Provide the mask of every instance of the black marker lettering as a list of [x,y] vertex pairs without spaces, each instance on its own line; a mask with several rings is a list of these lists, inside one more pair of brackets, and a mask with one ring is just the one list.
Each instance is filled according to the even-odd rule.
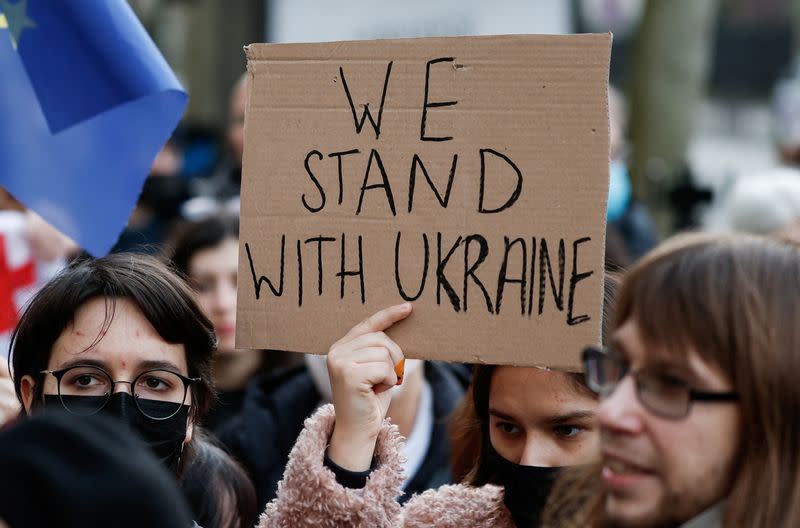
[[298,274],[298,306],[302,307],[303,291],[303,269],[302,262],[301,243],[298,239],[296,248],[297,250]]
[[531,243],[530,274],[528,284],[529,288],[528,293],[528,299],[527,314],[530,319],[532,313],[532,308],[534,296],[534,289],[536,282],[534,279],[535,275],[537,248],[537,239],[532,236]]
[[[470,276],[480,289],[483,294],[489,313],[493,313],[492,303],[488,292],[480,279],[476,276],[475,272],[479,266],[483,263],[488,254],[488,244],[486,240],[483,236],[476,234],[466,236],[464,244],[464,270],[463,293],[463,305],[465,313],[468,308],[468,279]],[[469,256],[470,244],[476,241],[480,247],[478,257],[475,262],[469,263]]]
[[362,236],[358,235],[358,255],[359,267],[357,271],[346,271],[346,260],[345,256],[346,240],[345,234],[343,232],[341,239],[341,260],[340,271],[335,275],[340,278],[340,298],[344,299],[345,287],[345,278],[349,276],[358,276],[360,279],[360,293],[362,305],[365,303],[365,291],[364,270],[362,240]]
[[589,236],[573,241],[573,263],[569,289],[567,319],[567,324],[573,326],[585,322],[591,319],[589,315],[573,316],[574,294],[577,283],[591,276],[593,271],[577,273],[578,259],[578,245],[590,241]]
[[559,282],[557,289],[553,275],[553,269],[549,254],[546,238],[542,238],[540,246],[539,289],[539,297],[538,314],[543,314],[544,300],[546,293],[546,278],[549,277],[551,289],[553,293],[556,306],[559,311],[563,311],[563,290],[565,275],[565,248],[564,239],[560,239],[559,244],[558,256]]
[[304,165],[307,173],[317,189],[320,195],[320,205],[317,207],[313,207],[308,204],[305,193],[302,195],[301,199],[303,204],[306,209],[313,213],[317,212],[324,208],[326,201],[326,196],[323,188],[318,180],[313,173],[309,165],[309,161],[312,156],[316,156],[321,160],[323,159],[323,155],[317,150],[312,150],[307,155],[305,159]]
[[[520,298],[521,314],[525,315],[525,299],[527,283],[527,251],[525,241],[521,238],[517,238],[512,241],[506,236],[504,240],[505,245],[504,256],[498,276],[497,292],[495,306],[495,314],[500,313],[506,283],[515,283],[520,285]],[[518,244],[521,246],[521,274],[520,278],[508,278],[507,271],[509,256],[512,248]]]
[[369,103],[364,104],[364,110],[360,122],[359,122],[354,102],[347,84],[343,69],[340,65],[339,70],[343,87],[353,116],[356,132],[360,134],[367,118],[369,120],[374,130],[377,139],[380,137],[382,116],[390,76],[393,62],[389,61],[387,68],[377,121],[374,120],[369,109]]
[[417,166],[420,168],[431,189],[432,189],[440,205],[444,208],[448,206],[457,165],[458,155],[454,155],[444,196],[443,198],[434,183],[431,179],[421,159],[417,153],[413,155],[409,179],[408,206],[408,213],[412,212]]
[[280,282],[280,285],[278,289],[275,288],[270,280],[265,276],[257,277],[249,245],[246,241],[245,246],[253,281],[256,299],[260,299],[260,295],[262,283],[265,282],[276,297],[282,297],[284,285],[285,239],[285,235],[282,235],[281,240]]
[[353,149],[345,151],[329,153],[328,157],[336,157],[338,165],[338,181],[339,185],[338,202],[340,206],[343,202],[343,168],[342,157],[353,154],[357,154],[361,151],[358,149]]
[[431,65],[444,62],[453,62],[455,58],[439,58],[431,60],[426,63],[426,67],[424,91],[424,98],[422,112],[420,134],[420,140],[425,141],[448,141],[453,139],[453,136],[439,137],[431,137],[426,135],[426,124],[428,108],[435,108],[456,105],[458,101],[429,102],[429,89],[430,71]]
[[317,256],[318,278],[318,295],[322,297],[323,289],[323,250],[322,246],[324,242],[334,242],[337,240],[332,237],[325,237],[321,235],[319,236],[310,238],[304,241],[304,244],[317,243]]
[[424,290],[426,282],[429,264],[429,243],[427,235],[423,233],[424,256],[422,277],[419,289],[415,295],[410,295],[405,292],[401,282],[399,268],[400,257],[399,256],[400,250],[401,232],[398,232],[396,237],[395,252],[395,278],[398,291],[403,299],[406,301],[415,301],[421,296]]
[[441,289],[444,288],[446,293],[456,312],[460,312],[460,301],[454,289],[447,279],[444,273],[444,269],[452,255],[461,243],[462,239],[460,235],[448,252],[444,259],[442,259],[442,236],[441,232],[437,232],[437,287],[436,300],[437,304],[441,304]]
[[[497,213],[509,208],[517,201],[521,193],[522,189],[523,180],[521,171],[511,159],[505,155],[490,148],[480,149],[480,179],[479,202],[479,213]],[[485,187],[486,165],[486,152],[500,158],[513,168],[516,174],[517,180],[515,189],[505,203],[493,209],[488,209],[484,207]]]
[[[365,190],[383,188],[391,211],[393,216],[396,216],[396,210],[392,190],[383,164],[380,156],[377,150],[372,149],[370,155],[362,184],[356,215],[361,213]],[[368,184],[370,172],[374,158],[381,174],[382,179],[382,183]]]

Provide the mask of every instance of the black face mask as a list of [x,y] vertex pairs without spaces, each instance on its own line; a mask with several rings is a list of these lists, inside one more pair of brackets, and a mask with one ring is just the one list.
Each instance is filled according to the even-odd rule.
[[539,520],[551,491],[554,483],[562,468],[558,467],[525,466],[511,462],[500,455],[489,442],[488,447],[488,456],[489,462],[494,469],[495,481],[504,485],[504,503],[511,513],[517,528],[533,528],[539,526]]
[[[101,409],[100,414],[116,417],[126,424],[141,437],[155,455],[168,469],[172,474],[178,474],[190,409],[189,405],[182,405],[179,411],[173,416],[164,420],[157,420],[147,417],[138,410],[132,396],[125,392],[118,392],[112,394],[105,406]],[[158,410],[162,408],[173,409],[175,404],[153,400],[140,400],[139,404],[151,410],[154,415],[166,413]],[[70,399],[70,408],[77,408],[83,400],[94,409],[97,405],[96,401],[106,397],[100,396],[62,396]],[[60,396],[45,394],[44,399],[45,407],[62,407]]]

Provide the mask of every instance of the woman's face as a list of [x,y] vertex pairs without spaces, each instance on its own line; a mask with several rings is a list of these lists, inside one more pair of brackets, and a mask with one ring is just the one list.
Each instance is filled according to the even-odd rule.
[[[76,365],[92,365],[104,370],[116,381],[132,381],[140,373],[154,369],[164,369],[188,376],[188,368],[184,345],[169,343],[162,338],[133,301],[125,298],[116,299],[113,320],[104,332],[103,326],[106,315],[106,298],[99,297],[88,301],[76,311],[73,322],[68,325],[54,343],[46,370],[56,371]],[[29,374],[21,379],[21,390],[26,413],[30,413],[35,397],[35,381]],[[58,384],[54,375],[44,375],[43,395],[58,395]],[[130,383],[117,383],[114,387],[114,392],[131,392]],[[186,442],[191,438],[192,429],[190,424],[186,435]],[[184,403],[191,404],[191,392],[189,392]]]
[[196,252],[190,260],[188,268],[189,275],[193,282],[197,295],[197,301],[206,316],[211,320],[218,338],[218,351],[222,353],[233,352],[235,339],[238,263],[238,239],[228,238],[219,245]]
[[592,462],[597,456],[599,436],[594,419],[597,400],[578,388],[568,374],[531,367],[496,367],[492,377],[489,398],[489,421],[490,439],[495,450],[507,460],[521,465],[554,467],[575,465]]

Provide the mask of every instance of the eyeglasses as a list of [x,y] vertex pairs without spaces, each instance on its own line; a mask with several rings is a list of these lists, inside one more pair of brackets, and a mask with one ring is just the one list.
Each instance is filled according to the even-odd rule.
[[710,392],[695,390],[684,380],[666,373],[649,370],[631,371],[629,363],[609,349],[594,347],[584,349],[583,356],[584,369],[587,385],[601,397],[607,397],[611,395],[623,378],[629,374],[633,377],[639,401],[646,409],[659,416],[670,419],[683,419],[689,414],[693,402],[729,402],[738,400],[738,394],[734,392]]
[[108,402],[117,383],[129,384],[137,409],[146,417],[156,420],[165,420],[177,414],[185,402],[189,387],[202,378],[190,378],[168,370],[160,369],[147,370],[139,374],[131,381],[113,380],[108,372],[98,366],[84,365],[77,365],[59,370],[43,370],[40,374],[51,374],[56,378],[58,386],[58,394],[63,407],[70,413],[81,415],[91,415],[100,411]]

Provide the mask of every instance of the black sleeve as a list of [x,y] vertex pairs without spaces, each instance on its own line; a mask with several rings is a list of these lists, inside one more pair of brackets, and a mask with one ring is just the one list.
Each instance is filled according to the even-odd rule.
[[324,457],[324,466],[328,469],[333,472],[338,483],[343,486],[352,489],[363,489],[366,485],[367,479],[376,466],[376,460],[373,458],[371,466],[368,470],[360,472],[355,472],[347,470],[339,466],[330,459],[326,453]]

